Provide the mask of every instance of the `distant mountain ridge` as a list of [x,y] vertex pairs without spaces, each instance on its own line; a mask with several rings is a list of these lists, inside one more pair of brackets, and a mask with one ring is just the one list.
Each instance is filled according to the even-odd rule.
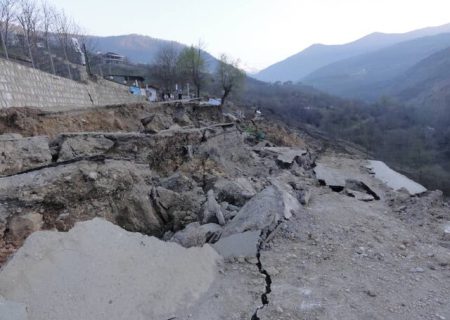
[[271,82],[280,81],[299,81],[316,70],[338,61],[378,50],[401,42],[423,37],[435,35],[442,33],[450,32],[450,24],[440,26],[425,28],[405,33],[395,34],[377,33],[373,33],[350,43],[341,45],[327,45],[319,44],[313,45],[306,49],[257,73],[255,76],[259,80]]
[[302,82],[329,93],[345,97],[356,98],[367,100],[375,100],[388,92],[388,88],[395,84],[395,80],[405,72],[424,59],[450,46],[450,32],[436,35],[424,37],[399,43],[385,48],[339,61],[328,65],[313,72],[303,79]]

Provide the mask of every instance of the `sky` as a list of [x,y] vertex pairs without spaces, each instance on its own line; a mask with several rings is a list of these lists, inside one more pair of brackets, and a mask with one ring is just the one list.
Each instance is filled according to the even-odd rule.
[[338,44],[350,42],[373,32],[399,33],[430,26],[435,26],[450,23],[450,0],[444,0],[156,0],[135,0],[131,1],[105,0],[48,0],[57,7],[63,9],[90,34],[102,36],[119,35],[135,33],[188,44],[204,43],[206,50],[215,56],[225,53],[241,61],[241,66],[248,71],[256,71],[282,60],[316,43],[331,44]]

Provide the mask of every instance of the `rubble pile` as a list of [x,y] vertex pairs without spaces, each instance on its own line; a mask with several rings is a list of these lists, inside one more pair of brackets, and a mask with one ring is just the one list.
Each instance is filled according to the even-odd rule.
[[[74,121],[74,113],[46,114],[29,119],[16,116],[0,139],[0,266],[0,320],[6,312],[13,319],[256,319],[329,319],[334,312],[344,319],[356,319],[368,302],[360,300],[360,290],[370,292],[381,289],[371,282],[357,289],[355,285],[379,270],[385,262],[398,275],[405,266],[418,271],[426,260],[436,273],[436,282],[450,276],[449,233],[450,209],[439,192],[431,192],[392,170],[382,163],[347,154],[337,154],[332,150],[319,153],[300,138],[255,141],[247,127],[254,124],[230,114],[224,117],[217,107],[175,103],[161,106],[124,106],[77,113],[85,122]],[[366,317],[375,319],[378,312],[388,318],[388,312],[407,317],[417,311],[414,306],[404,312],[380,304],[381,311],[366,311]],[[440,315],[450,310],[436,298],[425,309]],[[336,311],[337,302],[354,298],[356,307]],[[355,280],[340,277],[338,269],[354,272]],[[369,267],[365,276],[357,259],[368,259]],[[335,277],[330,282],[333,292],[323,289],[328,277]],[[450,290],[448,285],[443,284],[435,290],[440,293]],[[293,145],[275,145],[275,141],[296,141]],[[23,129],[26,123],[33,123],[33,132]],[[347,293],[346,280],[352,285]],[[21,111],[9,110],[9,116]],[[385,293],[395,301],[391,291]],[[420,234],[411,234],[411,227]]]

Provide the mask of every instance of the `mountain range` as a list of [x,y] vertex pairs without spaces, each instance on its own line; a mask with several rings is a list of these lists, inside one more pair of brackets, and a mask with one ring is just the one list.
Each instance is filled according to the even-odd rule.
[[297,54],[271,66],[255,75],[257,79],[270,82],[281,81],[301,82],[331,94],[347,98],[354,98],[373,102],[383,96],[391,96],[402,102],[425,104],[432,101],[443,104],[447,96],[444,84],[450,83],[450,76],[443,69],[447,62],[446,55],[450,46],[450,23],[442,26],[422,29],[401,34],[392,34],[374,33],[353,42],[341,45],[314,45]]
[[362,38],[347,44],[337,45],[333,45],[315,44],[296,54],[284,60],[274,64],[256,74],[255,77],[259,80],[270,82],[281,81],[299,81],[314,71],[327,65],[341,60],[367,53],[393,45],[401,42],[438,34],[450,32],[450,23],[442,26],[425,28],[405,33],[399,34],[373,33]]

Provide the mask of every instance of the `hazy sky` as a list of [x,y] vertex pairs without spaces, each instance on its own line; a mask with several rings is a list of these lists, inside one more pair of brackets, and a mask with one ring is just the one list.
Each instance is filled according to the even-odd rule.
[[137,33],[159,38],[178,41],[187,44],[197,43],[200,39],[206,44],[206,50],[216,56],[223,52],[240,59],[247,70],[252,68],[261,69],[285,58],[315,43],[336,44],[348,42],[375,31],[386,32],[404,32],[424,27],[450,23],[450,0],[134,0],[130,1],[106,0],[50,0],[57,7],[65,9],[88,33],[96,35],[116,35]]

